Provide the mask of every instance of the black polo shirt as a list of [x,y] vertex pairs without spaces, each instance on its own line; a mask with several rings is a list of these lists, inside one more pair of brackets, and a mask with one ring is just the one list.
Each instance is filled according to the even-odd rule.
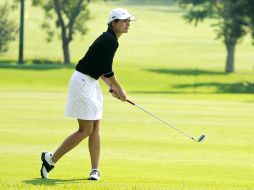
[[117,49],[119,44],[118,43],[117,38],[113,30],[109,28],[108,29],[108,30],[98,37],[89,48],[85,55],[78,63],[76,67],[76,70],[82,73],[90,76],[97,80],[102,75],[103,75],[107,78],[112,77],[114,74],[113,69],[112,71],[113,58]]

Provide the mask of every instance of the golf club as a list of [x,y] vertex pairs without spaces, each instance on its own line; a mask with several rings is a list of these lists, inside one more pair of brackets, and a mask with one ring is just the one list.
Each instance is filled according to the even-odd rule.
[[[191,136],[185,132],[179,129],[173,125],[164,120],[152,113],[143,108],[142,107],[127,99],[127,102],[137,107],[145,112],[161,121],[171,127],[178,131],[187,137],[188,137],[196,142],[201,142],[205,140],[205,135],[203,134],[198,138],[197,139]],[[114,92],[110,90],[109,92],[113,93],[111,92]]]
[[144,111],[150,115],[156,118],[169,126],[180,132],[184,135],[197,142],[201,142],[205,140],[205,135],[203,134],[197,139],[196,139],[185,132],[179,129],[173,125],[164,120],[160,118],[154,114],[148,111],[140,106],[129,100],[127,100],[127,102],[135,106]]

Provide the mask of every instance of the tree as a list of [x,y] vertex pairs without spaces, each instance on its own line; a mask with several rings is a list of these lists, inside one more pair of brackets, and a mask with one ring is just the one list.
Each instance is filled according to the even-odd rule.
[[20,21],[19,36],[19,62],[18,60],[19,64],[23,64],[23,58],[24,42],[24,10],[25,0],[20,0]]
[[244,36],[250,31],[254,40],[254,0],[239,0],[235,1],[231,0],[179,0],[181,7],[187,10],[187,12],[184,16],[185,19],[190,22],[195,22],[195,26],[206,18],[210,17],[214,18],[218,20],[218,22],[211,26],[216,27],[217,39],[223,38],[223,42],[226,46],[227,54],[225,70],[226,73],[234,72],[234,64],[235,46],[240,40]]
[[7,51],[8,49],[8,43],[11,41],[15,40],[15,37],[17,33],[17,27],[15,21],[10,19],[9,16],[10,11],[11,13],[11,6],[6,3],[0,6],[0,8],[1,15],[0,16],[0,53],[3,53]]
[[64,64],[70,64],[70,58],[69,45],[72,40],[74,35],[79,31],[83,36],[87,31],[87,27],[86,29],[85,23],[89,18],[89,11],[87,8],[91,0],[70,0],[72,1],[66,0],[32,0],[33,5],[42,7],[45,13],[45,20],[42,26],[47,32],[47,41],[50,42],[54,35],[54,29],[51,27],[53,19],[56,27],[60,28],[61,34],[62,46],[64,58]]

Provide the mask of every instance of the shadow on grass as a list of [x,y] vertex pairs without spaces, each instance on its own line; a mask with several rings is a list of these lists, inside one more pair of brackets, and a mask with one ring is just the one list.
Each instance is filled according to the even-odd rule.
[[77,183],[83,182],[86,181],[90,181],[87,179],[47,179],[37,178],[33,178],[35,179],[27,180],[22,181],[27,184],[38,185],[50,186],[54,186],[62,184]]
[[[188,84],[178,84],[171,86],[176,89],[172,92],[164,91],[166,92],[157,92],[161,94],[170,93],[200,93],[198,88],[207,87],[215,87],[217,90],[213,93],[254,93],[254,81],[248,81],[244,82],[229,83],[217,82],[196,82]],[[202,75],[206,75],[214,77],[223,75],[225,76],[229,75],[227,73],[215,71],[210,71],[198,69],[167,69],[161,68],[159,69],[148,69],[145,71],[153,72],[158,74],[177,75],[190,76],[197,77]],[[144,91],[140,93],[155,93],[153,92],[148,92],[150,91],[144,92]],[[185,88],[186,89],[190,89],[190,92],[186,92]],[[202,93],[207,93],[202,90],[201,94]]]
[[17,62],[6,60],[8,61],[2,60],[0,62],[0,69],[4,69],[21,70],[39,70],[37,71],[44,70],[60,69],[67,68],[71,68],[71,69],[75,68],[75,66],[74,64],[70,64],[68,65],[57,62],[55,62],[47,60],[36,60],[30,61],[26,63],[22,64],[18,64]]
[[229,83],[225,83],[212,82],[208,83],[202,83],[188,84],[184,84],[174,85],[175,88],[180,89],[189,88],[210,87],[216,87],[218,93],[254,93],[254,82],[247,82]]
[[[253,82],[249,82],[229,83],[219,83],[215,82],[207,83],[201,83],[187,84],[183,84],[173,85],[173,87],[177,90],[167,91],[150,91],[142,90],[130,91],[130,93],[145,94],[191,94],[195,93],[204,94],[226,93],[229,93],[234,94],[232,93],[239,94],[253,94],[254,92],[254,81]],[[215,87],[218,89],[217,90],[213,92],[209,91],[208,92],[201,90],[199,91],[198,87]],[[189,91],[183,90],[180,89],[190,89]]]
[[156,73],[161,74],[165,74],[182,75],[194,75],[192,76],[199,75],[227,75],[227,73],[215,71],[210,71],[198,69],[147,69],[147,71]]

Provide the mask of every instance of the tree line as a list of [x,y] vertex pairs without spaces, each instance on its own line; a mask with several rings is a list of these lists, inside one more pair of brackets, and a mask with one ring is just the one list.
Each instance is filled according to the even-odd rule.
[[[215,28],[217,39],[221,39],[225,45],[227,53],[225,68],[225,73],[230,73],[235,71],[234,62],[235,50],[236,44],[249,32],[254,40],[254,0],[236,0],[238,1],[230,0],[176,0],[180,7],[185,10],[184,19],[196,25],[207,18],[213,18],[218,22],[211,26]],[[70,1],[64,0],[32,0],[32,5],[42,8],[45,14],[45,19],[41,26],[47,32],[47,41],[50,42],[54,35],[54,27],[61,31],[61,36],[63,55],[65,64],[70,64],[69,44],[73,39],[76,33],[86,34],[87,30],[85,23],[90,18],[89,15],[88,5],[93,0],[74,0]],[[9,18],[10,7],[7,2],[0,7],[1,16],[0,14],[0,32],[1,36],[0,41],[0,53],[5,53],[8,49],[8,42],[14,40],[18,30],[14,21]],[[20,19],[19,34],[20,38],[19,53],[19,63],[23,63],[23,57],[24,13],[24,6],[25,0],[16,0],[16,2],[20,4]],[[52,26],[52,21],[54,21],[54,26]]]
[[202,21],[206,18],[212,18],[216,19],[217,23],[212,25],[216,29],[217,39],[221,39],[225,45],[227,53],[225,68],[225,73],[230,73],[235,71],[234,62],[235,48],[237,44],[245,35],[249,33],[252,35],[252,40],[254,37],[254,1],[252,0],[198,0],[179,0],[180,6],[187,11],[184,17],[188,22],[194,22],[196,26],[198,23]]

